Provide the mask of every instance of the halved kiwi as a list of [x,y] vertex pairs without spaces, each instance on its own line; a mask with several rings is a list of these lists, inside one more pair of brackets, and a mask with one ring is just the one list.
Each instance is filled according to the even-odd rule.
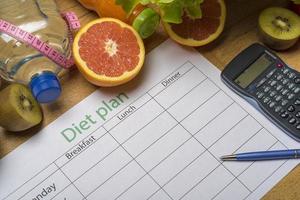
[[32,95],[30,91],[26,86],[19,84],[12,84],[3,89],[0,93],[0,126],[9,131],[22,131],[30,128],[40,123],[42,119],[42,112],[40,106]]
[[287,9],[279,7],[271,7],[262,11],[259,17],[259,28],[262,41],[268,46],[273,49],[278,50],[284,50],[294,45],[297,41],[300,35],[300,18],[298,15]]

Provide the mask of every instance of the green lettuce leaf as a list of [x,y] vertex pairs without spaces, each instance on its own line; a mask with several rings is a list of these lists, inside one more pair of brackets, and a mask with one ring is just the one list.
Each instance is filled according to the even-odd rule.
[[178,24],[182,22],[182,17],[185,11],[189,17],[193,19],[198,19],[202,17],[201,7],[200,6],[202,2],[203,4],[203,0],[175,0],[167,2],[169,0],[161,0],[159,1],[164,1],[164,3],[161,2],[157,3],[161,11],[162,16],[162,20],[169,23],[174,23]]
[[131,12],[138,3],[140,3],[140,0],[115,0],[116,4],[122,6],[122,7],[126,13],[129,13],[127,14],[131,13]]
[[202,13],[201,9],[200,4],[203,3],[203,0],[185,0],[185,11],[188,15],[190,18],[195,19],[200,18],[202,17]]
[[178,24],[182,22],[183,8],[181,3],[180,0],[176,0],[170,3],[159,3],[161,14],[162,20],[169,23],[174,23]]
[[159,9],[161,14],[162,20],[169,23],[175,23],[177,24],[182,23],[182,17],[185,12],[189,17],[193,19],[197,19],[202,17],[201,6],[200,8],[201,2],[202,4],[204,0],[115,0],[117,4],[122,6],[125,11],[129,14],[134,8],[138,3],[140,3],[144,5],[152,4],[156,5]]

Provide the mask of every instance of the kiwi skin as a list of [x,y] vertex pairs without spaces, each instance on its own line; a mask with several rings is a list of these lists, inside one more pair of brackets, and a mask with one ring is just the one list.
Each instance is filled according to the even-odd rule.
[[275,50],[279,50],[280,51],[285,50],[293,46],[298,40],[298,38],[293,39],[289,40],[281,40],[273,37],[262,30],[260,26],[259,27],[259,37],[262,42],[271,48]]
[[[289,10],[285,8],[279,7],[270,7],[262,11],[259,17],[259,36],[262,42],[271,48],[277,50],[283,50],[287,49],[291,47],[298,41],[300,34],[300,18],[296,14]],[[277,34],[273,33],[277,31]]]
[[[16,132],[26,130],[38,124],[42,121],[42,113],[41,109],[39,105],[36,101],[27,87],[23,85],[19,84],[12,84],[3,89],[0,93],[0,126],[9,131]],[[24,105],[24,100],[26,101]]]

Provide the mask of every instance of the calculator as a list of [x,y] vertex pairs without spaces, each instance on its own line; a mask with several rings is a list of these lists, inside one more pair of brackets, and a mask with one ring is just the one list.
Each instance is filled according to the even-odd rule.
[[257,43],[250,46],[237,55],[226,67],[221,74],[223,82],[242,97],[244,98],[286,133],[300,142],[300,73],[288,66],[275,54],[265,47]]

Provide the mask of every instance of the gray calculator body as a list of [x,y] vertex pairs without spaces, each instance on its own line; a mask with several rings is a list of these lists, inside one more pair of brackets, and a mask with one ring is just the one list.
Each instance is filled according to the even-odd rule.
[[229,63],[223,71],[221,75],[222,79],[228,86],[254,106],[286,133],[300,142],[300,73],[290,68],[277,56],[265,47],[257,43],[255,43],[244,50]]

